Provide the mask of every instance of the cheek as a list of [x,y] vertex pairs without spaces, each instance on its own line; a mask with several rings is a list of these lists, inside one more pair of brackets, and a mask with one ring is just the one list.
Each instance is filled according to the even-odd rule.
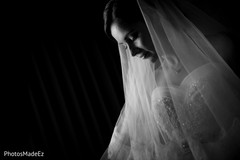
[[138,39],[137,39],[134,43],[136,47],[151,51],[154,51],[154,48],[152,42],[151,44],[151,39],[147,38],[149,37],[144,38],[146,37],[142,37]]
[[142,39],[140,38],[136,39],[134,42],[134,46],[136,46],[136,47],[144,49],[145,47],[144,48],[144,43]]

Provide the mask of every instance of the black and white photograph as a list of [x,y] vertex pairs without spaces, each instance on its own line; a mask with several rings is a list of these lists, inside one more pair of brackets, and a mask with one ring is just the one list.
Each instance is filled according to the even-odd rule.
[[69,160],[236,160],[240,159],[240,89],[239,6],[235,0],[226,1],[208,0],[93,0],[91,1],[54,1],[19,2],[3,5],[4,11],[2,23],[4,27],[3,32],[6,36],[3,45],[4,51],[2,79],[6,81],[2,83],[1,124],[0,159],[25,159],[52,160],[56,159]]

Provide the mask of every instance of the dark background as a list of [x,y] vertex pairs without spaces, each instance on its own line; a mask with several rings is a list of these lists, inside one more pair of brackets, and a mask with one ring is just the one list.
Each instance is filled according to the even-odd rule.
[[[2,30],[7,34],[4,45],[8,51],[2,53],[7,56],[3,69],[7,73],[1,75],[6,82],[2,83],[3,92],[1,108],[2,119],[1,123],[0,160],[3,156],[3,151],[43,151],[46,155],[37,159],[53,159],[57,158],[66,159],[99,159],[108,146],[114,127],[124,102],[122,84],[120,60],[116,44],[110,41],[103,32],[103,24],[102,13],[107,0],[94,0],[92,1],[79,1],[78,3],[62,2],[51,3],[42,1],[31,3],[8,4],[4,17],[6,20],[6,29]],[[234,60],[229,62],[235,72],[239,73],[238,47],[238,36],[239,38],[238,26],[239,16],[236,2],[231,1],[219,2],[221,1],[193,0],[188,0],[194,3],[200,8],[218,20],[230,29],[230,35],[236,47],[234,49]]]

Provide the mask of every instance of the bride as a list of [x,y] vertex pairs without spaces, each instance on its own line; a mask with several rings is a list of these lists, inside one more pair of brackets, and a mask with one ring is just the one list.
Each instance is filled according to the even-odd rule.
[[221,37],[225,44],[229,44],[227,38],[223,37],[221,33],[225,31],[225,28],[193,6],[183,1],[181,3],[177,1],[157,0],[146,1],[146,0],[111,0],[106,6],[104,13],[105,29],[108,36],[118,43],[121,60],[125,99],[125,103],[115,127],[113,133],[109,146],[101,159],[122,160],[202,160],[236,159],[240,157],[236,154],[240,149],[240,84],[239,79],[224,60],[228,58],[225,52],[229,46],[219,45],[213,41],[211,37]]

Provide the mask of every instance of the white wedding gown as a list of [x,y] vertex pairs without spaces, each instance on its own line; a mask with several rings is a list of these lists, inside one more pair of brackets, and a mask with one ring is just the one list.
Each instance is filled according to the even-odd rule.
[[[209,103],[214,104],[215,93],[212,91],[221,92],[222,87],[213,85],[219,84],[220,77],[215,73],[217,72],[211,64],[205,64],[195,70],[186,77],[184,79],[179,87],[172,88],[158,87],[153,90],[151,98],[152,109],[152,115],[158,129],[160,142],[157,149],[161,150],[158,154],[153,152],[155,150],[146,144],[136,143],[133,142],[127,132],[124,134],[121,132],[125,122],[129,120],[125,117],[125,108],[123,108],[113,134],[109,148],[102,157],[102,160],[106,159],[117,160],[145,160],[149,159],[154,160],[192,160],[209,159],[213,160],[228,159],[236,153],[240,147],[240,123],[238,118],[230,119],[236,116],[230,114],[226,109],[225,114],[226,112],[225,122],[229,117],[229,122],[232,122],[231,127],[227,129],[227,133],[223,130],[224,126],[221,126],[222,123],[212,114],[214,109],[224,109],[226,104],[233,105],[237,102],[230,102],[226,99],[224,99],[212,108]],[[142,128],[147,126],[138,126],[136,133],[138,137],[145,137]],[[220,90],[216,91],[216,86]],[[213,82],[218,80],[218,83]],[[212,100],[206,100],[206,98],[210,99]]]
[[[152,102],[154,110],[154,116],[162,132],[164,143],[175,143],[179,151],[176,159],[202,159],[200,158],[207,159],[211,158],[216,159],[227,159],[230,153],[228,153],[231,148],[236,152],[240,147],[240,122],[238,118],[228,120],[233,123],[226,133],[222,130],[221,122],[218,122],[212,113],[214,109],[224,109],[227,105],[238,104],[234,102],[230,102],[221,95],[223,99],[211,109],[209,102],[214,103],[214,99],[210,100],[206,100],[206,98],[210,99],[215,97],[216,93],[219,95],[226,90],[220,86],[216,86],[222,83],[213,83],[222,79],[216,75],[216,71],[211,64],[206,64],[196,69],[185,78],[179,87],[175,88],[156,88],[152,95]],[[225,110],[226,117],[233,118],[236,116],[230,115],[229,111]],[[175,99],[173,103],[171,95],[175,93]],[[216,155],[212,155],[208,152],[215,152]],[[173,151],[171,150],[169,154],[173,154]],[[220,89],[216,92],[216,88]]]

